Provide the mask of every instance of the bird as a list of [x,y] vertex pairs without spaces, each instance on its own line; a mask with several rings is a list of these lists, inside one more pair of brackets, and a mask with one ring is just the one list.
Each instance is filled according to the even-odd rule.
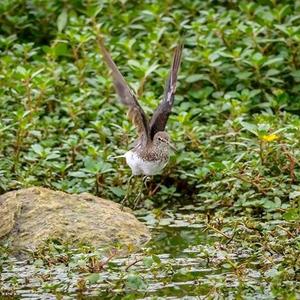
[[169,161],[170,148],[176,151],[175,147],[171,143],[169,134],[165,130],[166,126],[174,101],[176,88],[177,78],[181,62],[183,43],[178,43],[175,48],[171,67],[165,87],[164,96],[162,100],[154,112],[150,120],[148,118],[139,103],[136,96],[125,80],[104,44],[103,37],[98,35],[97,40],[100,51],[105,62],[110,70],[115,90],[119,97],[121,102],[128,107],[128,116],[135,126],[138,133],[138,137],[134,144],[134,147],[122,155],[125,159],[132,172],[132,176],[142,175],[149,176],[160,174]]

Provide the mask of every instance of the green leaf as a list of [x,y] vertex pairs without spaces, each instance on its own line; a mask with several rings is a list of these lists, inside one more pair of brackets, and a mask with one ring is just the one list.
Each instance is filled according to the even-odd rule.
[[161,259],[156,255],[152,255],[152,258],[155,263],[159,265],[161,264]]
[[84,172],[78,171],[74,172],[69,172],[69,176],[74,177],[82,178],[86,178],[87,176],[88,175]]
[[261,93],[261,90],[259,89],[254,89],[252,90],[251,90],[249,94],[249,98],[252,98],[256,96]]
[[246,71],[244,72],[240,72],[236,74],[236,77],[241,80],[243,80],[247,79],[254,74],[251,72]]
[[122,188],[118,187],[109,187],[109,191],[110,189],[117,197],[121,197],[125,195],[125,192]]
[[264,56],[259,52],[256,52],[252,57],[252,61],[256,63],[257,65],[261,65],[262,64],[264,60]]
[[300,219],[300,212],[299,208],[291,208],[287,210],[283,215],[284,219],[287,221],[295,221]]
[[127,62],[129,66],[135,68],[139,70],[142,70],[143,68],[140,62],[136,60],[130,59],[131,60],[127,60],[129,61]]
[[279,74],[281,72],[279,70],[275,69],[269,69],[266,73],[265,75],[268,77],[270,76],[274,76]]
[[86,277],[87,282],[88,280],[90,284],[94,284],[98,282],[100,278],[100,274],[98,273],[93,273],[89,275]]
[[265,209],[272,210],[280,208],[281,204],[280,198],[278,202],[278,197],[277,200],[273,201],[269,200],[264,200],[263,202],[263,206]]
[[55,55],[55,56],[59,57],[60,56],[70,56],[70,53],[68,47],[66,43],[58,43],[53,47],[53,51]]
[[41,259],[38,259],[34,260],[34,266],[38,268],[42,268],[44,265],[44,261]]
[[292,71],[291,74],[296,82],[300,82],[300,70],[294,70],[296,71]]
[[257,130],[258,130],[256,125],[254,124],[253,124],[246,122],[242,121],[241,123],[240,121],[241,126],[246,130],[256,135],[256,136],[258,135]]
[[139,275],[135,274],[129,274],[127,278],[126,285],[129,288],[134,290],[138,290],[145,289],[146,287],[146,285],[143,279]]
[[61,156],[57,153],[51,153],[47,155],[46,160],[51,160],[59,158]]
[[283,57],[274,57],[276,58],[268,59],[264,64],[263,62],[263,66],[268,66],[270,65],[282,63],[284,59]]
[[89,157],[87,157],[84,161],[85,169],[89,172],[95,174],[99,172],[101,165],[101,163]]
[[158,66],[155,62],[155,64],[153,64],[147,68],[145,75],[147,77],[158,68],[159,64]]
[[67,23],[68,17],[68,13],[66,9],[63,9],[63,10],[60,14],[57,19],[57,23],[58,31],[60,34],[65,27]]
[[31,147],[34,152],[39,155],[41,155],[43,152],[43,147],[39,144],[33,144]]
[[17,66],[16,71],[17,73],[23,76],[27,74],[27,72],[25,68],[21,66]]
[[236,98],[234,99],[239,99],[240,95],[238,92],[234,91],[229,91],[231,92],[226,93],[224,97],[224,99],[228,100],[229,99]]
[[143,262],[144,266],[148,268],[149,268],[153,265],[154,261],[152,257],[150,256],[146,257],[144,257]]
[[191,75],[186,78],[186,82],[191,83],[193,83],[201,80],[206,79],[206,76],[202,74],[195,74]]

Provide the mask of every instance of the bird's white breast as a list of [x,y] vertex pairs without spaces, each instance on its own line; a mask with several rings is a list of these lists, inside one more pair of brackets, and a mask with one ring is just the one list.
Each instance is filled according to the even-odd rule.
[[166,161],[146,161],[139,157],[136,152],[130,150],[130,151],[126,152],[125,155],[126,161],[130,168],[131,168],[133,176],[134,175],[142,175],[151,176],[160,173],[167,163],[167,159]]

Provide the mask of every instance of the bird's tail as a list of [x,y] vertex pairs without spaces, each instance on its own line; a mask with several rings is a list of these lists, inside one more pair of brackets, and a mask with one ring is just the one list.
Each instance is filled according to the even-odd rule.
[[123,155],[113,156],[109,156],[109,160],[112,160],[117,158],[121,158],[125,157],[125,154],[121,154]]

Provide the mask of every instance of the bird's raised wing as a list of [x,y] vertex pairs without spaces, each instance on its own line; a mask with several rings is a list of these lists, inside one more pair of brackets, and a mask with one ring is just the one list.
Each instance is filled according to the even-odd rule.
[[181,61],[182,50],[183,48],[183,44],[178,44],[175,49],[171,68],[167,82],[165,87],[164,98],[160,104],[155,111],[151,119],[150,124],[150,137],[152,140],[156,132],[164,131],[169,115],[171,111],[174,100],[175,90],[176,92],[176,86],[177,76]]
[[119,95],[121,102],[129,107],[128,114],[129,119],[133,122],[138,131],[139,137],[143,143],[147,143],[149,140],[149,135],[150,131],[149,128],[149,124],[145,113],[142,108],[139,104],[134,94],[129,87],[124,78],[118,69],[104,45],[102,37],[97,37],[97,42],[101,53],[107,65],[110,69],[113,80],[114,86],[118,95]]

